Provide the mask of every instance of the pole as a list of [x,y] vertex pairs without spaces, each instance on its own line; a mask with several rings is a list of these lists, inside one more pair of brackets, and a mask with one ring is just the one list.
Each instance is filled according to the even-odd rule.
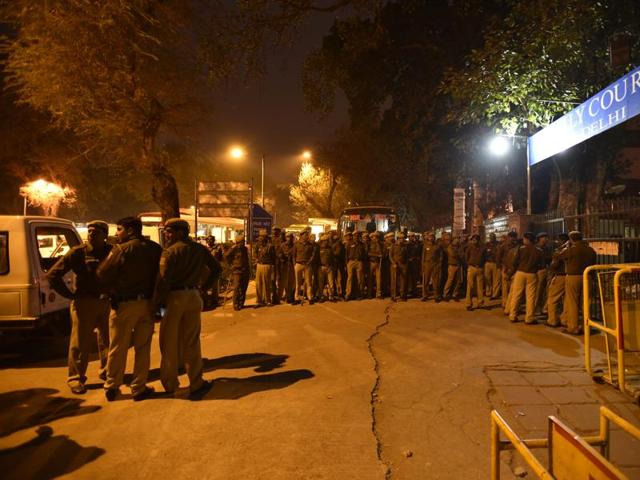
[[25,196],[23,199],[23,216],[26,216],[27,214],[27,199]]
[[265,157],[263,153],[261,156],[261,202],[263,209],[265,206],[265,198],[264,196],[265,192],[264,188],[265,172]]
[[199,195],[198,182],[197,177],[194,181],[195,185],[194,184],[195,189],[194,194],[195,194],[194,215],[194,229],[195,231],[194,234],[196,242],[198,239],[198,211]]
[[246,237],[248,243],[252,245],[253,235],[253,178],[251,178],[249,194],[249,203],[248,222],[248,226],[247,230],[248,230]]
[[527,153],[526,157],[527,165],[527,209],[526,211],[527,215],[531,215],[532,210],[531,199],[531,178],[530,155],[530,137],[527,137],[527,145],[526,149]]

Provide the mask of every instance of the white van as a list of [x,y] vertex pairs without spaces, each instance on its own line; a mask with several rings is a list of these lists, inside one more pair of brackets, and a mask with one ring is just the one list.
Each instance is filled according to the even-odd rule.
[[[71,221],[52,217],[26,216],[10,216],[0,215],[0,330],[31,329],[50,319],[64,318],[68,311],[69,300],[61,296],[51,289],[46,278],[46,272],[72,247],[81,243],[81,238]],[[70,271],[65,278],[71,289],[74,281],[74,274]]]

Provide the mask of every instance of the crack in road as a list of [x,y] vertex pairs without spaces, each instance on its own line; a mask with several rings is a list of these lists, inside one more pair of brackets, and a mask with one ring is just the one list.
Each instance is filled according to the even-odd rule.
[[381,333],[381,329],[389,324],[390,320],[391,309],[396,304],[392,303],[386,307],[384,312],[385,316],[384,321],[376,326],[375,331],[371,334],[367,340],[367,344],[369,352],[374,362],[374,371],[376,375],[375,382],[371,391],[370,399],[371,407],[371,426],[372,432],[376,441],[376,449],[378,461],[386,467],[385,472],[385,480],[389,480],[392,478],[391,461],[386,461],[383,457],[383,446],[378,429],[376,413],[378,402],[378,393],[380,385],[380,365],[373,349],[373,340]]

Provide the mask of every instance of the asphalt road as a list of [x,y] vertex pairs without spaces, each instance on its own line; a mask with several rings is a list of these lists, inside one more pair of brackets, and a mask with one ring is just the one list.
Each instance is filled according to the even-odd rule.
[[[214,379],[213,389],[199,402],[188,401],[186,387],[174,398],[158,396],[142,402],[132,402],[125,387],[118,401],[107,403],[98,382],[96,360],[89,367],[91,390],[84,396],[71,395],[65,383],[64,340],[22,339],[0,354],[0,470],[3,479],[47,478],[296,479],[462,479],[489,478],[489,411],[497,407],[522,435],[545,436],[546,414],[557,414],[581,434],[592,430],[597,423],[597,406],[605,403],[636,424],[640,424],[640,409],[608,385],[595,385],[583,372],[582,341],[542,326],[511,325],[497,310],[467,312],[462,305],[369,300],[357,302],[275,307],[234,312],[228,306],[203,316],[202,343],[206,379]],[[630,475],[640,473],[635,442],[621,441],[616,457]],[[159,354],[156,334],[153,347],[151,385],[162,391],[158,379]],[[504,479],[523,463],[512,455],[502,454]]]

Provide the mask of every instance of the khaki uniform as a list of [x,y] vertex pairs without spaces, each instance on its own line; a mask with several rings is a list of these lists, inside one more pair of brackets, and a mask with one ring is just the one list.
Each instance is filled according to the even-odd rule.
[[442,267],[444,252],[441,245],[437,241],[432,242],[427,239],[423,242],[422,255],[422,299],[425,300],[429,297],[429,287],[430,283],[436,301],[441,300],[443,295],[441,285]]
[[486,292],[486,295],[492,299],[496,299],[500,295],[501,285],[501,273],[498,268],[496,259],[497,253],[498,243],[490,241],[485,244],[485,251],[486,261],[484,267],[484,276]]
[[283,289],[284,298],[281,295],[280,299],[285,299],[287,303],[292,303],[295,298],[295,279],[294,260],[293,256],[294,250],[294,243],[287,240],[281,243],[277,253],[278,263],[280,270],[280,285]]
[[[89,359],[95,337],[93,330],[97,330],[98,346],[100,353],[100,377],[104,378],[106,374],[106,364],[109,342],[109,301],[106,289],[97,282],[96,271],[99,263],[106,258],[111,250],[112,246],[106,243],[101,251],[95,250],[89,243],[74,247],[53,266],[47,274],[51,287],[62,296],[72,299],[70,306],[71,324],[71,332],[69,340],[68,365],[68,375],[67,382],[71,387],[86,383],[86,373]],[[76,274],[76,290],[73,294],[65,283],[63,278],[70,270]]]
[[368,252],[369,266],[369,273],[370,271],[368,289],[369,298],[374,298],[375,295],[378,298],[382,298],[383,294],[382,277],[382,259],[384,252],[384,246],[379,238],[375,238],[370,241]]
[[514,262],[515,262],[518,249],[520,246],[517,241],[506,240],[508,241],[501,245],[497,258],[497,262],[501,264],[501,292],[502,298],[501,305],[504,310],[505,315],[509,315],[511,303],[511,290],[513,277],[515,270]]
[[257,304],[259,305],[272,304],[273,298],[273,292],[275,288],[275,272],[276,254],[275,249],[271,243],[266,239],[263,241],[259,239],[254,249],[253,258],[256,263],[256,276],[255,280]]
[[485,247],[479,244],[477,246],[470,242],[466,250],[467,277],[466,296],[466,303],[467,307],[473,307],[473,300],[472,300],[474,288],[477,298],[477,307],[482,308],[485,304],[484,268],[485,258]]
[[124,243],[114,246],[109,255],[97,270],[98,279],[112,287],[112,308],[109,320],[110,336],[111,340],[107,363],[107,378],[104,386],[105,390],[116,389],[123,383],[123,377],[126,365],[127,352],[132,341],[135,353],[133,379],[130,385],[133,396],[145,391],[149,368],[151,339],[154,327],[151,298],[154,290],[162,248],[154,242],[141,238],[132,238]]
[[318,287],[317,294],[319,298],[333,300],[336,294],[335,281],[335,260],[333,256],[333,252],[330,244],[328,240],[322,240],[319,245],[318,260],[319,258],[318,279]]
[[407,277],[408,275],[408,257],[407,244],[404,240],[400,239],[395,242],[391,248],[391,252],[390,256],[391,262],[391,296],[394,300],[399,297],[406,301],[408,293]]
[[366,259],[366,248],[363,242],[355,240],[345,243],[347,263],[347,277],[346,298],[350,300],[363,297],[365,290],[365,277],[364,266]]
[[[160,325],[160,349],[162,356],[160,368],[160,376],[165,391],[172,393],[179,387],[178,371],[182,361],[189,378],[191,392],[202,388],[203,381],[202,377],[203,369],[200,340],[202,300],[200,294],[200,288],[207,290],[217,279],[217,262],[201,245],[187,238],[176,242],[164,250],[161,257],[156,288],[154,296],[154,305],[165,305],[166,311]],[[203,276],[205,280],[201,283]]]
[[525,245],[518,249],[514,263],[516,271],[513,280],[511,295],[511,303],[509,311],[509,317],[512,322],[517,321],[518,313],[521,299],[526,290],[526,310],[525,323],[535,323],[535,307],[537,296],[537,270],[543,255],[542,251],[534,245]]
[[294,248],[296,288],[295,293],[295,300],[299,302],[302,298],[301,292],[306,294],[307,299],[311,301],[314,297],[313,278],[313,272],[315,260],[316,249],[314,243],[308,240],[299,239],[295,244]]
[[332,251],[336,265],[335,283],[336,287],[336,295],[342,298],[346,298],[346,285],[347,281],[346,266],[346,252],[344,244],[341,240],[336,238],[331,240]]
[[558,259],[564,261],[566,266],[565,289],[565,298],[563,314],[566,318],[567,326],[567,330],[572,333],[578,333],[582,327],[579,323],[580,307],[583,290],[583,273],[586,268],[596,263],[597,255],[595,251],[589,246],[587,242],[581,240],[572,243],[570,247],[558,255]]
[[537,283],[538,281],[537,295],[535,309],[535,313],[541,315],[547,312],[548,283],[550,279],[548,273],[548,268],[551,261],[551,250],[546,246],[544,247],[539,247],[543,254],[541,263],[538,267],[537,273]]
[[450,244],[446,248],[447,258],[447,278],[444,290],[444,297],[448,300],[452,298],[458,299],[461,295],[461,287],[462,283],[460,278],[461,272],[461,265],[463,261],[458,245]]
[[236,243],[225,254],[225,259],[230,268],[232,277],[233,299],[234,310],[239,310],[243,308],[245,301],[250,275],[250,267],[248,249],[244,244]]

